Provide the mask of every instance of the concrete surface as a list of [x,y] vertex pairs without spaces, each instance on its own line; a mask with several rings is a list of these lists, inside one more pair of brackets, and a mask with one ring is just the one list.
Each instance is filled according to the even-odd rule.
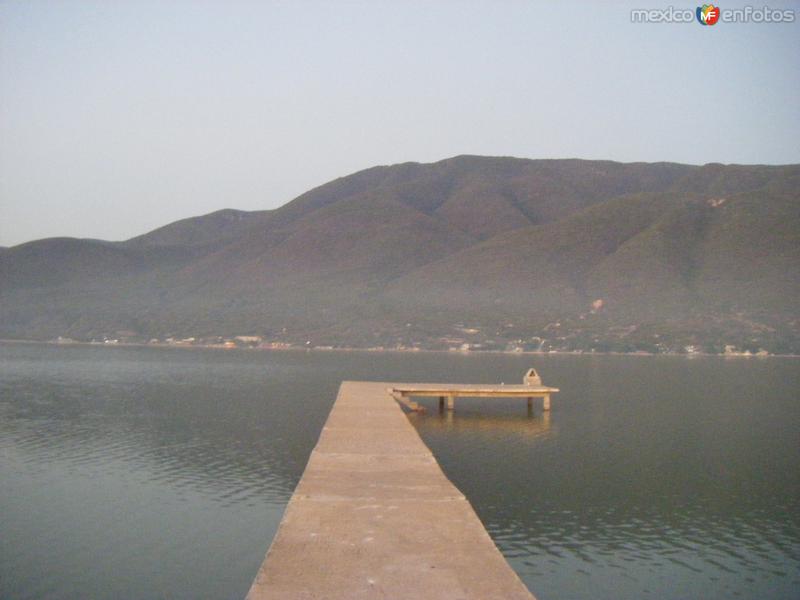
[[532,595],[503,558],[465,497],[444,475],[437,462],[390,393],[391,383],[344,382],[301,480],[290,501],[275,538],[247,596],[248,600],[346,600],[369,599],[409,600],[533,600]]
[[[395,383],[387,391],[409,410],[424,412],[424,408],[410,398],[415,397],[438,397],[440,401],[440,411],[446,406],[449,411],[454,410],[456,397],[503,398],[513,397],[526,399],[531,410],[533,398],[541,398],[543,402],[543,410],[548,412],[551,408],[551,394],[559,392],[558,388],[544,386],[539,383],[530,383],[519,385],[446,384],[403,384]],[[529,377],[531,369],[525,377]]]
[[536,385],[515,384],[509,385],[455,384],[430,384],[408,383],[392,383],[387,387],[394,393],[406,396],[425,396],[432,397],[436,396],[471,397],[539,397],[559,392],[558,388]]

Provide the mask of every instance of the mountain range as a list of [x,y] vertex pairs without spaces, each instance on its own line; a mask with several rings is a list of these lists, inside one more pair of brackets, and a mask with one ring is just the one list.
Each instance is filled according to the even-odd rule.
[[243,336],[269,343],[315,346],[611,351],[800,353],[800,164],[786,166],[652,163],[461,156],[430,164],[408,163],[367,169],[315,188],[277,209],[249,212],[229,209],[185,219],[123,242],[65,238],[43,239],[0,250],[0,334],[1,338],[147,341],[153,339],[216,341]]

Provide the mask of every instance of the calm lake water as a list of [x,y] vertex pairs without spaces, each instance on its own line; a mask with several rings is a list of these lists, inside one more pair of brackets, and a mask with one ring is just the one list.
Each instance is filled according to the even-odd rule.
[[544,356],[267,352],[134,348],[64,347],[0,344],[0,595],[3,599],[92,598],[243,598],[260,564],[343,379],[484,382],[518,382],[527,367],[535,363],[546,383],[562,388],[547,419],[538,407],[530,417],[522,400],[458,401],[455,415],[439,415],[432,401],[428,415],[410,417],[450,478],[466,494],[508,560],[539,599],[733,598],[786,599],[800,597],[800,360],[590,356]]

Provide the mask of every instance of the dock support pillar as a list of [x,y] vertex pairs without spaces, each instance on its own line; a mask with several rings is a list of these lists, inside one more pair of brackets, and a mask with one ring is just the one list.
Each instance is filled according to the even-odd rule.
[[454,406],[455,396],[450,395],[452,396],[447,396],[447,409],[451,411],[454,410]]
[[440,396],[439,399],[439,411],[442,412],[443,412],[445,404],[445,398],[444,396]]
[[551,401],[550,394],[547,394],[543,396],[543,410],[546,411],[550,411],[551,409]]
[[532,409],[533,407],[533,397],[528,397],[527,400],[527,405],[529,409]]

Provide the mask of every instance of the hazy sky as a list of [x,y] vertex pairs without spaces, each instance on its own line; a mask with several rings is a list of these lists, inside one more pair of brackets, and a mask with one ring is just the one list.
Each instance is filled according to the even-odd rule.
[[574,157],[637,161],[800,163],[800,6],[769,1],[768,7],[790,7],[798,12],[795,24],[632,24],[630,8],[697,7],[668,0],[635,3],[515,2],[280,2],[114,1],[80,2],[0,1],[0,246],[56,235],[121,240],[173,221],[227,207],[250,210],[276,207],[312,187],[363,168],[406,161],[430,162],[462,153],[537,158]]

